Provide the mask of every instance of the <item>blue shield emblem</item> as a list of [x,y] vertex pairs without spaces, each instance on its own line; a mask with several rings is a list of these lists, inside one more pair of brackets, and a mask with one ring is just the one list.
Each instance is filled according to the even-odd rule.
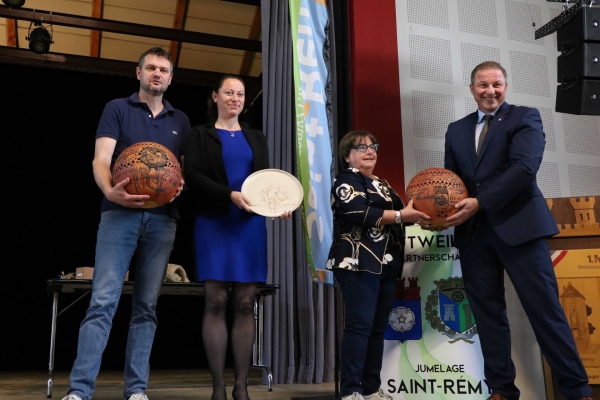
[[394,300],[393,308],[389,315],[388,325],[384,334],[384,339],[389,340],[398,340],[402,342],[409,340],[418,340],[422,338],[421,307],[420,300]]
[[[393,307],[389,315],[388,322],[384,336],[384,340],[398,340],[402,342],[409,340],[418,340],[422,338],[421,306],[420,287],[417,286],[418,278],[403,278],[398,281],[396,292],[396,298],[393,304]],[[408,286],[404,285],[408,280]]]
[[[452,279],[449,281],[438,283],[439,293],[439,310],[441,321],[457,333],[461,333],[467,331],[476,323],[473,315],[462,283],[462,279]],[[460,282],[460,286],[455,284]]]

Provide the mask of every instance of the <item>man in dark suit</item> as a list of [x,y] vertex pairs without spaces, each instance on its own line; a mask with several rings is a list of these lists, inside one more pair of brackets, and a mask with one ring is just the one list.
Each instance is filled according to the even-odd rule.
[[542,160],[545,142],[541,118],[537,109],[511,105],[504,102],[507,88],[506,71],[499,63],[488,61],[476,66],[471,75],[470,90],[478,105],[477,111],[449,125],[445,142],[445,168],[453,171],[463,180],[470,196],[457,204],[458,212],[447,220],[446,227],[455,226],[455,243],[460,252],[463,277],[467,294],[476,319],[484,361],[484,368],[487,384],[493,393],[487,400],[518,400],[520,393],[514,382],[516,374],[511,357],[511,345],[504,290],[504,270],[508,274],[530,321],[541,349],[559,383],[561,393],[569,400],[592,400],[586,372],[577,351],[570,328],[558,298],[558,290],[546,238],[559,232],[544,198],[536,183],[536,175]]

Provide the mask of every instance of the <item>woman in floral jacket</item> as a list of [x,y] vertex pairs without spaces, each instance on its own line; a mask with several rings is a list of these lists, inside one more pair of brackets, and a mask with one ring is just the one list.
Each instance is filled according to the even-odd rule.
[[334,236],[327,267],[332,270],[344,297],[345,323],[341,351],[341,393],[344,400],[371,400],[392,399],[381,388],[380,373],[383,355],[383,337],[395,295],[397,279],[401,273],[403,262],[404,232],[402,222],[425,223],[431,219],[425,214],[414,209],[411,200],[405,208],[401,199],[385,180],[372,175],[377,159],[378,142],[371,133],[364,131],[353,131],[344,136],[339,145],[340,160],[344,168],[337,175],[332,188],[332,207],[334,215]]

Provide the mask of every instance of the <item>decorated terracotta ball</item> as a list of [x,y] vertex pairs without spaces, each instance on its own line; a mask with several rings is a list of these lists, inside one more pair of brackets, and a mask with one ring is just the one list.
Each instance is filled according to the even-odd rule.
[[134,195],[146,195],[151,196],[142,207],[147,208],[153,208],[168,203],[176,194],[182,177],[180,165],[174,154],[166,147],[153,142],[140,142],[132,145],[124,150],[118,157],[113,167],[112,176],[113,186],[127,178],[131,179],[125,188],[128,193]]
[[455,207],[456,203],[468,197],[467,189],[461,179],[452,171],[442,168],[430,168],[419,172],[411,179],[407,187],[406,192],[407,197],[413,200],[413,205],[415,209],[424,213],[431,217],[431,224],[433,228],[441,228],[445,222],[446,219],[458,211]]

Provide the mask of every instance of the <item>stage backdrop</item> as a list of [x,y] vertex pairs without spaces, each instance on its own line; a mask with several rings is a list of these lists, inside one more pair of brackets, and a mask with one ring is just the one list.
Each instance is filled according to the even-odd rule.
[[[423,231],[419,226],[409,226],[406,231],[405,254],[402,286],[399,285],[385,336],[384,362],[382,370],[382,389],[396,400],[428,399],[467,400],[481,400],[489,395],[483,372],[483,364],[476,322],[470,310],[469,303],[464,290],[458,250],[453,247],[453,228],[437,233]],[[517,386],[521,389],[522,397],[531,400],[546,400],[539,347],[523,346],[523,336],[529,339],[531,328],[523,330],[517,327],[512,331],[514,340],[513,357],[519,372]],[[506,283],[510,321],[526,319],[520,306],[509,299],[514,298],[514,289],[507,279]]]

